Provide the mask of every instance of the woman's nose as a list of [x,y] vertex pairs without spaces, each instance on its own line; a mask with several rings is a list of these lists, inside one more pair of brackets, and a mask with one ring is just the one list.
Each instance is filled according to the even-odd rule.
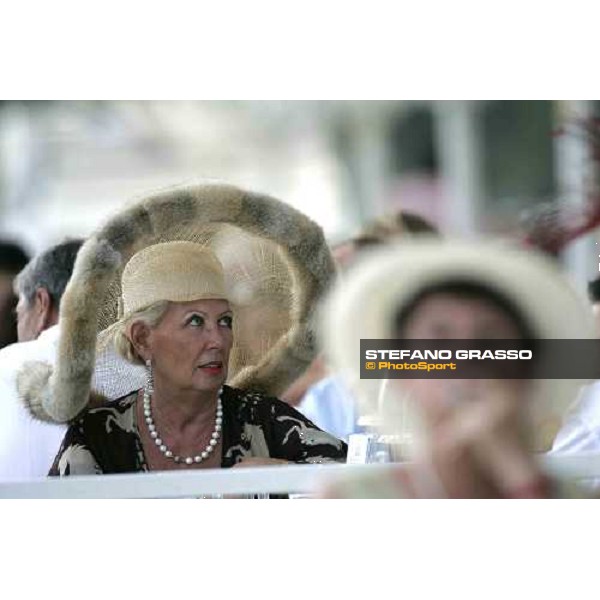
[[223,332],[218,325],[213,325],[212,327],[208,328],[207,332],[208,338],[208,343],[210,348],[222,348],[224,343],[223,338]]

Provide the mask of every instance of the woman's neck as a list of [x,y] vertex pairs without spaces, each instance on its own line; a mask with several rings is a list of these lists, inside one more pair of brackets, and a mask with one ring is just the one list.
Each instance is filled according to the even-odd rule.
[[158,421],[162,423],[175,433],[182,433],[189,428],[203,427],[209,422],[214,425],[215,413],[220,389],[203,391],[176,388],[165,382],[154,380],[154,391],[151,402],[153,411]]

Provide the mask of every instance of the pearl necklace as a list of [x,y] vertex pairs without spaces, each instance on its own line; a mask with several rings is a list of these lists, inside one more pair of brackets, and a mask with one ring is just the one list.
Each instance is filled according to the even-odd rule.
[[187,465],[191,465],[195,463],[200,463],[208,458],[211,454],[216,446],[221,435],[222,423],[222,398],[223,388],[221,387],[219,391],[214,429],[209,443],[201,453],[195,456],[181,457],[172,452],[163,441],[156,428],[152,415],[151,402],[151,389],[145,389],[143,399],[143,409],[146,423],[151,436],[159,450],[166,458],[171,459],[176,463],[184,463]]

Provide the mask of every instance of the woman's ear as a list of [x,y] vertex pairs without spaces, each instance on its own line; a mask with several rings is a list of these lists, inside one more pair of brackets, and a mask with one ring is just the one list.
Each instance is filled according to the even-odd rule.
[[129,338],[137,354],[145,361],[152,358],[151,353],[151,330],[148,324],[141,320],[139,321],[134,321],[129,327]]

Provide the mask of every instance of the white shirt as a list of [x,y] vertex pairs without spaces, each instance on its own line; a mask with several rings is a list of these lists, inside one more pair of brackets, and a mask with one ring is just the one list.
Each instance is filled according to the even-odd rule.
[[331,375],[310,386],[301,402],[296,408],[321,429],[347,442],[350,434],[362,432],[364,430],[356,424],[359,416],[355,400],[340,377],[335,375]]
[[[594,383],[583,387],[573,407],[567,416],[553,444],[550,454],[600,453],[600,380]],[[600,478],[585,478],[579,482],[595,494],[600,493]]]
[[551,454],[570,454],[584,452],[600,452],[600,380],[585,387],[581,391],[573,408],[567,416],[553,444]]
[[17,393],[16,376],[25,361],[42,361],[54,366],[59,336],[58,326],[56,325],[43,332],[36,340],[12,344],[0,350],[0,480],[20,480],[46,476],[58,451],[67,427],[65,424],[51,424],[34,419],[23,404]]

